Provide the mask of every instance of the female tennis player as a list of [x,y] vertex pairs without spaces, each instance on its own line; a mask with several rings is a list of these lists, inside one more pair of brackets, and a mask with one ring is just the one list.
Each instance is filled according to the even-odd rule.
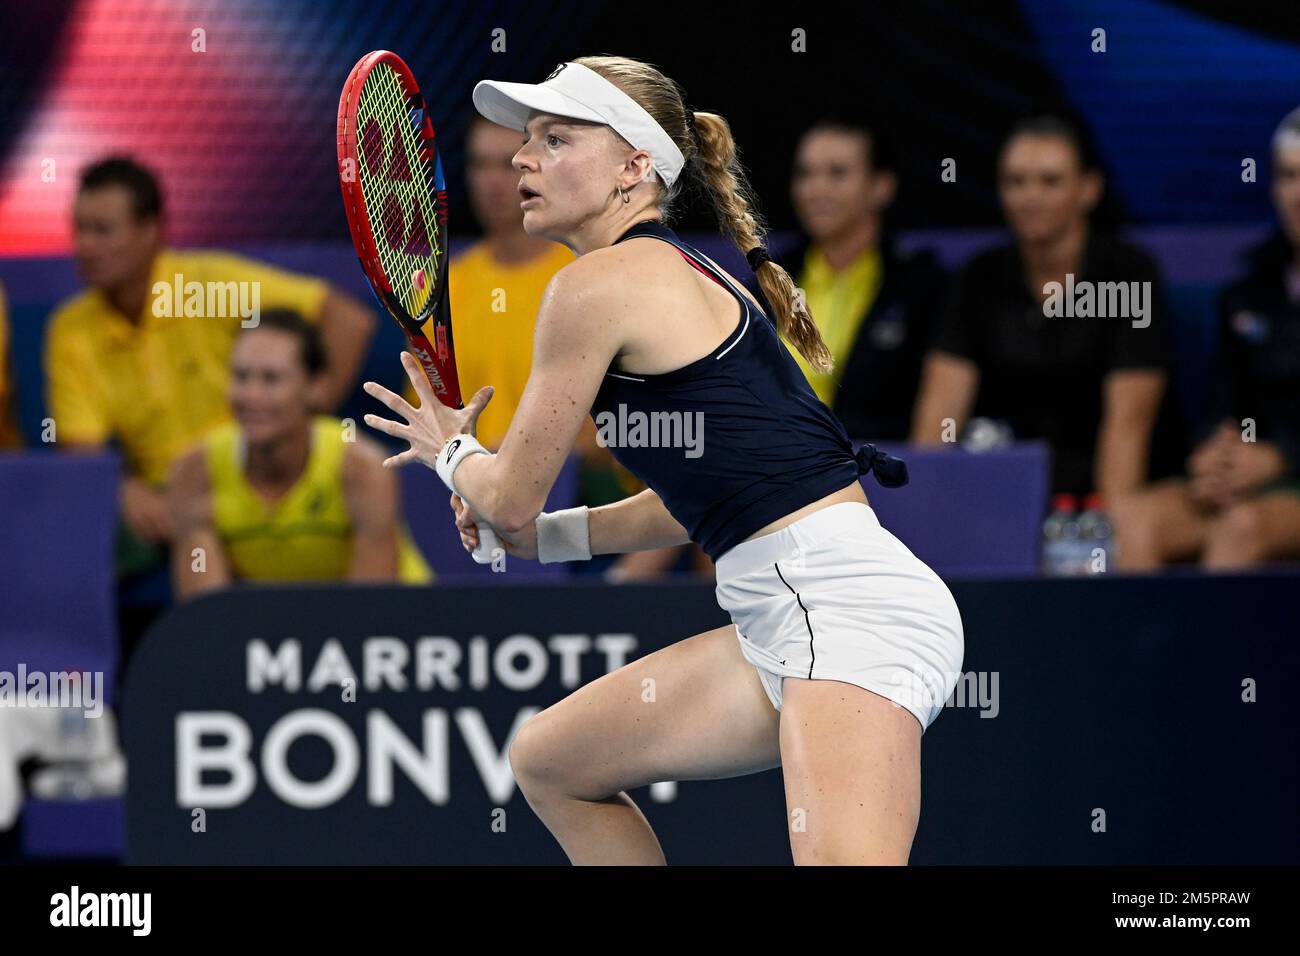
[[[686,109],[679,87],[647,63],[602,55],[563,63],[540,85],[482,81],[474,89],[474,105],[488,119],[526,134],[516,155],[524,230],[567,245],[579,257],[552,278],[538,312],[531,375],[499,453],[490,454],[473,438],[475,419],[491,395],[486,386],[460,411],[439,404],[411,355],[401,357],[422,402],[418,409],[374,382],[365,387],[406,423],[367,415],[373,428],[411,443],[387,465],[421,461],[447,482],[465,547],[475,547],[481,522],[500,532],[508,553],[553,562],[696,542],[716,561],[718,601],[734,622],[661,649],[578,689],[522,725],[509,750],[512,768],[527,800],[576,864],[664,864],[665,858],[653,831],[626,791],[658,781],[724,778],[783,766],[793,860],[798,864],[906,864],[920,807],[920,738],[952,692],[963,658],[963,627],[953,598],[938,576],[879,524],[858,479],[873,468],[882,485],[905,483],[904,463],[867,445],[856,456],[840,423],[818,399],[778,334],[778,329],[816,366],[827,369],[830,357],[788,274],[768,258],[729,126],[720,115]],[[540,512],[588,412],[601,424],[600,413],[699,416],[703,440],[698,450],[632,441],[611,450],[649,488],[610,506]],[[689,175],[710,197],[723,231],[746,253],[774,314],[770,318],[730,275],[675,235],[664,221]]]

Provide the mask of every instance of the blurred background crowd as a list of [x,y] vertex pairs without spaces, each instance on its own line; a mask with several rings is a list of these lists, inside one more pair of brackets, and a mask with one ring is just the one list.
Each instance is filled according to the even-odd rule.
[[[0,466],[28,455],[120,455],[112,577],[118,597],[117,632],[126,649],[173,603],[238,582],[385,581],[425,586],[460,570],[441,483],[382,470],[384,439],[358,423],[374,405],[358,388],[366,378],[401,387],[400,335],[366,293],[345,233],[333,165],[334,99],[350,66],[366,49],[392,47],[411,63],[434,114],[453,198],[451,300],[462,389],[496,388],[477,433],[489,448],[502,442],[529,374],[533,321],[548,280],[574,258],[566,248],[523,233],[512,158],[521,138],[474,115],[468,92],[481,77],[537,82],[561,60],[603,51],[651,60],[685,87],[690,105],[728,118],[769,225],[768,246],[802,290],[836,362],[831,374],[805,373],[854,439],[917,452],[995,456],[1026,442],[1046,449],[1045,495],[1010,502],[1027,517],[1045,573],[1248,570],[1300,558],[1300,28],[1271,8],[1231,9],[1201,2],[914,4],[781,21],[746,15],[687,30],[669,17],[630,30],[599,3],[455,5],[437,17],[419,3],[88,1],[4,6],[0,45]],[[588,425],[552,503],[600,505],[640,490]],[[619,582],[713,576],[707,556],[690,547],[597,560],[565,571]],[[698,211],[684,210],[676,229],[757,291],[741,256]],[[1121,314],[1091,315],[1078,290],[1123,289]],[[0,503],[0,530],[28,504],[12,490]],[[973,518],[1002,492],[990,486],[965,501]],[[1102,566],[1063,546],[1101,541]],[[34,545],[0,532],[15,563]],[[240,319],[255,294],[260,321]]]

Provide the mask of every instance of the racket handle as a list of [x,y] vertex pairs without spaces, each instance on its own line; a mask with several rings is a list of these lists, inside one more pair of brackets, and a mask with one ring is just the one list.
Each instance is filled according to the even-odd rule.
[[498,537],[492,529],[483,524],[478,524],[479,544],[472,553],[473,560],[480,564],[490,564],[493,559],[493,553],[496,549],[501,547]]

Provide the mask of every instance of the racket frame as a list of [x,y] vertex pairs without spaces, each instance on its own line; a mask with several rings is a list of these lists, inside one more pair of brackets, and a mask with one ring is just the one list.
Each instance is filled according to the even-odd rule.
[[[449,244],[447,235],[448,201],[441,161],[436,145],[436,135],[422,95],[410,68],[396,53],[380,49],[364,55],[352,68],[340,97],[336,129],[339,178],[349,230],[362,270],[377,300],[403,330],[410,349],[420,363],[438,400],[450,408],[464,408],[455,361],[448,291]],[[357,121],[362,89],[373,70],[383,63],[392,67],[402,85],[406,104],[416,118],[415,131],[421,143],[413,164],[421,169],[421,187],[428,186],[424,168],[432,172],[435,215],[430,237],[441,251],[437,263],[437,274],[429,279],[436,283],[424,312],[413,316],[402,306],[383,267],[370,214],[361,185],[361,161]],[[479,546],[473,551],[473,559],[480,564],[492,563],[501,546],[492,528],[479,524]],[[434,339],[432,343],[424,331],[431,321]],[[353,176],[346,176],[347,162],[352,164]]]
[[[436,396],[448,407],[464,408],[455,362],[448,289],[447,193],[436,143],[436,134],[414,75],[405,62],[393,52],[379,49],[363,56],[351,70],[340,97],[337,126],[338,169],[347,223],[361,267],[377,300],[402,328],[412,352],[423,368]],[[413,316],[402,306],[383,267],[376,242],[371,213],[367,207],[361,184],[361,160],[357,118],[362,88],[373,70],[384,63],[393,69],[402,85],[408,107],[417,116],[415,131],[421,142],[415,164],[433,170],[433,197],[436,214],[431,236],[442,251],[438,258],[437,275],[427,278],[436,285],[425,312]],[[349,160],[354,174],[349,178],[345,173]],[[425,333],[426,326],[432,330],[433,342]]]

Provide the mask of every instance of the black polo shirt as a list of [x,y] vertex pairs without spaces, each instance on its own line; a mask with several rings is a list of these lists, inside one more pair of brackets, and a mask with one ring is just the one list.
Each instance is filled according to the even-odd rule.
[[[1292,245],[1279,233],[1251,252],[1247,274],[1227,289],[1220,300],[1220,322],[1217,370],[1208,419],[1201,436],[1220,420],[1231,419],[1238,428],[1246,418],[1255,420],[1257,441],[1277,443],[1288,461],[1292,475],[1300,474],[1300,289],[1288,289],[1288,272],[1300,272]],[[1300,276],[1292,276],[1290,282],[1300,286]]]
[[[1075,277],[1074,313],[1049,317],[1038,295],[1032,291],[1017,247],[1011,243],[977,255],[963,268],[934,348],[975,362],[981,377],[972,415],[1006,420],[1018,440],[1045,439],[1053,451],[1053,491],[1085,494],[1094,490],[1093,466],[1104,405],[1103,381],[1109,372],[1122,369],[1156,369],[1169,372],[1172,366],[1162,283],[1153,260],[1136,246],[1090,230],[1081,271]],[[1079,295],[1084,283],[1151,283],[1142,287],[1150,325],[1134,328],[1134,316],[1097,316],[1098,295],[1093,295],[1093,315],[1078,315]],[[1166,390],[1149,469],[1151,479],[1178,472],[1181,461],[1180,421],[1172,399],[1172,382]]]

